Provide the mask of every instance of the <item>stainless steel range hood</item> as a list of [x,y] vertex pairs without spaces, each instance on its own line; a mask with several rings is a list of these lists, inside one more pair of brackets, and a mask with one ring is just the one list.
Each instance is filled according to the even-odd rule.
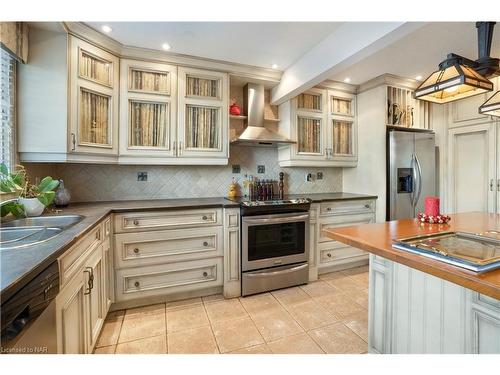
[[297,143],[265,127],[264,122],[265,94],[263,85],[248,83],[244,88],[244,107],[247,118],[245,122],[245,130],[239,135],[237,139],[230,143],[234,144],[249,146],[273,146],[281,144],[290,144]]

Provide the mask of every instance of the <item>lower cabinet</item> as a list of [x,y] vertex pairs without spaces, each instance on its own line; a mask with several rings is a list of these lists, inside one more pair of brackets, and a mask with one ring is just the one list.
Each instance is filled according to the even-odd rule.
[[114,254],[115,308],[126,308],[145,304],[219,293],[223,293],[227,298],[240,296],[240,257],[239,208],[196,208],[194,209],[149,211],[116,214],[114,220]]
[[85,306],[84,316],[88,325],[87,334],[87,353],[91,353],[96,343],[107,312],[104,306],[104,284],[103,249],[102,244],[94,253],[90,255],[85,267],[84,272],[88,278],[87,286],[88,285],[84,300]]
[[316,249],[316,267],[319,274],[330,272],[336,270],[349,268],[368,263],[368,253],[348,245],[335,241],[323,234],[323,230],[339,227],[372,223],[375,222],[375,200],[341,200],[343,201],[324,202],[319,205],[319,213],[316,224],[318,227],[316,234],[317,238]]
[[[66,252],[59,260],[59,264],[66,264],[65,256],[73,260],[76,251],[82,255],[72,262],[78,266],[69,280],[62,283],[62,288],[56,299],[56,324],[58,348],[58,352],[76,354],[91,353],[95,345],[108,310],[106,303],[106,283],[105,262],[103,256],[104,252],[102,243],[96,244],[85,237],[71,249]],[[86,236],[91,236],[95,240],[93,230]],[[81,246],[89,243],[93,244],[89,247]]]
[[58,295],[56,299],[56,316],[58,349],[58,353],[71,354],[81,354],[87,352],[86,339],[85,340],[86,325],[85,302],[84,302],[87,285],[82,271],[72,279]]
[[400,354],[442,354],[476,354],[491,353],[500,354],[500,301],[436,277],[374,255],[370,255],[369,326],[369,351],[373,353]]

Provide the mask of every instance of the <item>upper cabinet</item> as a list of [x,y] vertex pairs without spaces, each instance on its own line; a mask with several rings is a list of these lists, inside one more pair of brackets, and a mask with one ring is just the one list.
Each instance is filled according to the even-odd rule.
[[[36,29],[30,35],[30,63],[20,65],[19,82],[19,153],[21,162],[63,162],[184,165],[224,165],[228,163],[229,153],[228,74],[218,71],[180,67],[176,65],[159,62],[166,58],[161,54],[144,51],[146,57],[137,56],[133,59],[122,59],[107,50],[113,50],[113,45],[99,46],[69,34]],[[121,53],[133,53],[137,50],[127,52],[125,46]]]
[[118,155],[118,107],[119,85],[119,59],[115,56],[80,39],[70,36],[70,72],[69,76],[70,84],[69,107],[69,153],[82,153]]
[[169,65],[132,60],[122,59],[120,69],[120,156],[161,157],[175,157],[177,99],[177,67]]
[[280,132],[298,143],[284,146],[279,148],[279,156],[280,166],[338,166],[343,167],[356,166],[357,160],[356,98],[354,94],[341,91],[318,88],[313,88],[280,106]]
[[190,68],[179,67],[178,94],[179,103],[178,110],[178,139],[177,148],[179,157],[186,158],[199,158],[228,159],[229,134],[228,93],[229,89],[228,82],[228,75],[224,73]]

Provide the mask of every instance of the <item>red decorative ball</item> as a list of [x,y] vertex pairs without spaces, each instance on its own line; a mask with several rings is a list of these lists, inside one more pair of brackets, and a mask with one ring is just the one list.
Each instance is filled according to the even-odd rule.
[[435,216],[429,215],[424,214],[426,213],[418,213],[417,216],[418,221],[423,222],[421,223],[438,224],[444,224],[448,223],[451,219],[451,217],[447,215],[444,215],[440,214]]

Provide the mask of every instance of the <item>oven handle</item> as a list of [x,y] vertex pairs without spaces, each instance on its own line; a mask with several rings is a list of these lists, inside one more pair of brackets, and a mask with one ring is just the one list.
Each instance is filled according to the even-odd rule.
[[270,215],[243,217],[242,220],[244,223],[253,224],[267,224],[288,222],[301,221],[305,221],[309,219],[309,213],[305,213],[303,214],[282,214]]
[[249,272],[245,273],[245,277],[267,277],[271,276],[280,275],[291,273],[308,267],[308,263],[304,263],[297,266],[295,266],[291,268],[268,272],[254,272],[256,273]]

